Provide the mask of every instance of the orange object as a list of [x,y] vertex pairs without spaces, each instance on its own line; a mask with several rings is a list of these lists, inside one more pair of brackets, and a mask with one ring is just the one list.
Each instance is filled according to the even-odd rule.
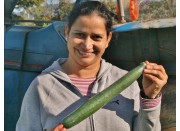
[[130,0],[129,9],[131,20],[134,21],[138,19],[139,15],[139,8],[137,2],[137,0]]

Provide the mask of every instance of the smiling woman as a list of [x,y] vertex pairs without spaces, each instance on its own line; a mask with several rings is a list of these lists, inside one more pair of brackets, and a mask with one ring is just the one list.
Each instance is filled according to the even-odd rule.
[[[89,7],[90,8],[85,8],[88,3],[88,1],[86,5],[85,3],[83,8],[85,9],[78,8],[70,13],[69,17],[68,25],[66,28],[65,33],[66,31],[67,44],[69,51],[69,57],[67,61],[62,66],[67,73],[73,75],[77,77],[81,77],[85,78],[90,77],[96,77],[98,70],[99,70],[101,58],[106,48],[107,48],[112,36],[112,32],[110,32],[112,24],[112,19],[110,15],[111,14],[103,14],[103,12],[107,12],[109,11],[105,8],[100,8],[94,7],[94,3],[87,6]],[[91,71],[91,67],[95,71],[93,72]],[[78,70],[82,69],[81,73]],[[78,69],[77,72],[76,73],[76,68]],[[87,73],[82,73],[85,72]],[[78,74],[79,76],[76,75]]]
[[[112,35],[111,31],[107,37],[107,35],[104,18],[101,17],[96,14],[97,13],[93,13],[87,16],[79,16],[79,17],[74,23],[71,27],[67,27],[66,30],[67,44],[69,51],[69,57],[67,61],[62,66],[67,69],[64,70],[69,70],[73,69],[72,72],[67,72],[78,75],[77,74],[74,69],[82,69],[86,67],[88,68],[89,73],[87,72],[86,74],[82,73],[81,77],[95,77],[97,73],[98,72],[91,72],[90,68],[94,68],[93,69],[98,71],[101,59],[102,56],[105,50],[108,46],[108,44],[112,36]],[[77,76],[75,77],[79,77],[81,76]]]
[[[17,131],[47,130],[62,131],[67,130],[62,126],[63,119],[94,95],[106,89],[128,72],[105,61],[102,56],[107,48],[112,37],[111,27],[112,29],[112,21],[110,12],[103,3],[96,1],[86,1],[73,8],[68,18],[68,24],[65,29],[65,33],[67,40],[67,45],[69,53],[68,58],[60,58],[33,80],[24,97],[22,105],[21,112],[16,128]],[[134,131],[159,131],[161,127],[159,122],[161,99],[161,90],[167,81],[167,75],[162,65],[145,61],[146,65],[143,71],[143,88],[142,92],[143,96],[140,96],[140,89],[137,82],[135,82],[122,92],[115,98],[107,104],[107,106],[100,109],[95,113],[89,117],[70,129],[72,131],[84,131],[88,130],[107,131],[113,130]],[[112,109],[112,103],[117,100],[119,104],[117,104]]]

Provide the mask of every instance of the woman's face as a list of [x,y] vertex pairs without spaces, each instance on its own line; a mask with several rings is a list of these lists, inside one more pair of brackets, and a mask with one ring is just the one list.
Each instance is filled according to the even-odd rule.
[[106,32],[105,22],[104,18],[101,17],[94,13],[93,14],[85,16],[79,16],[76,20],[72,26],[70,30],[67,27],[66,30],[67,44],[69,52],[69,60],[74,63],[71,64],[78,64],[81,66],[99,65],[101,58],[105,50],[108,46],[108,44],[112,36],[112,33],[109,33],[109,36],[107,36],[107,30]]

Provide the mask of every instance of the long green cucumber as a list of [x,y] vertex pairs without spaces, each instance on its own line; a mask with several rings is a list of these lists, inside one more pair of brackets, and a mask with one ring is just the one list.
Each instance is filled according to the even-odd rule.
[[65,118],[63,120],[61,123],[63,124],[66,129],[70,128],[79,123],[83,120],[85,119],[94,113],[106,104],[112,99],[129,86],[136,80],[140,77],[146,64],[143,62],[138,66],[136,67],[130,71],[114,83],[110,86],[99,93],[95,95],[86,102],[80,106],[80,107]]

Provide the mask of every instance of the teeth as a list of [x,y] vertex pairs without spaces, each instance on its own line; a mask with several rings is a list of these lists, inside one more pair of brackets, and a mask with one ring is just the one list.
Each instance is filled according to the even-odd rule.
[[90,53],[91,52],[86,52],[79,50],[80,54],[85,55],[89,55]]
[[86,54],[87,53],[80,50],[78,51],[82,54]]

